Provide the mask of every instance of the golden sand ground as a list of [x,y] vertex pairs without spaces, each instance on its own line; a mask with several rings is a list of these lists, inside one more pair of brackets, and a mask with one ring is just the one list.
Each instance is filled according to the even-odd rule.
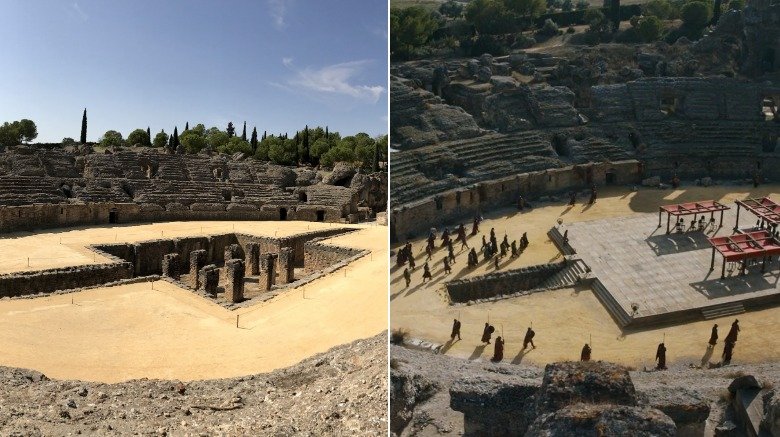
[[[295,290],[291,290],[267,302],[233,312],[164,281],[92,289],[87,291],[41,298],[0,301],[0,365],[29,368],[41,371],[50,377],[108,382],[139,378],[172,378],[186,380],[231,377],[269,371],[288,366],[335,346],[375,335],[387,328],[387,228],[382,226],[359,226],[362,230],[327,240],[331,244],[371,250],[372,253],[333,273]],[[7,271],[18,270],[10,260],[29,253],[35,269],[96,262],[84,245],[112,241],[139,241],[165,237],[201,235],[232,231],[281,236],[338,225],[301,222],[172,222],[167,223],[58,230],[36,234],[22,233],[0,239],[0,266]],[[240,316],[240,328],[236,328],[236,315]]]
[[[501,335],[502,328],[506,340],[504,362],[545,364],[554,361],[578,359],[581,348],[592,337],[593,357],[634,366],[652,365],[657,344],[665,338],[669,362],[699,363],[703,360],[718,362],[722,351],[722,341],[713,352],[706,348],[712,323],[719,323],[721,340],[725,336],[734,317],[634,332],[622,332],[589,288],[564,289],[469,306],[449,306],[444,298],[443,283],[454,278],[468,277],[493,271],[492,263],[483,264],[472,272],[465,273],[466,252],[460,254],[451,274],[444,277],[441,260],[447,251],[440,249],[435,253],[431,264],[434,281],[421,286],[422,268],[425,258],[423,238],[412,242],[418,268],[413,274],[411,286],[405,290],[402,269],[391,269],[391,329],[406,329],[412,336],[444,344],[443,350],[446,354],[463,358],[488,360],[493,355],[493,344],[484,349],[479,341],[487,317]],[[487,214],[480,228],[481,234],[488,234],[493,226],[500,241],[506,231],[511,241],[527,231],[531,246],[519,258],[502,262],[502,269],[545,263],[561,256],[546,234],[560,216],[567,223],[650,212],[657,213],[658,205],[712,199],[731,204],[735,199],[768,195],[778,199],[780,187],[775,185],[758,187],[688,187],[678,190],[643,189],[633,192],[617,188],[602,191],[596,204],[589,207],[579,203],[571,209],[563,203],[542,206],[522,214],[510,209]],[[742,330],[735,351],[735,362],[755,362],[780,359],[780,307],[738,315]],[[538,348],[521,354],[523,335],[531,322],[537,334],[534,341]],[[458,317],[462,320],[462,340],[447,344],[453,319]],[[469,239],[469,245],[480,247],[481,235]]]

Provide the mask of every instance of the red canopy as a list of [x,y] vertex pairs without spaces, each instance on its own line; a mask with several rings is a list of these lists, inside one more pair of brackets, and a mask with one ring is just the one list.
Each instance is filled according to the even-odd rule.
[[780,242],[774,237],[770,231],[761,230],[746,233],[736,234],[729,236],[708,238],[708,240],[715,250],[721,253],[725,260],[731,262],[780,254]]
[[728,210],[731,208],[713,200],[706,200],[708,201],[703,201],[661,206],[660,209],[672,215],[677,216],[699,214],[716,212]]
[[762,198],[753,198],[742,200],[737,200],[736,203],[760,218],[773,225],[777,225],[780,224],[780,206],[768,197],[764,197]]

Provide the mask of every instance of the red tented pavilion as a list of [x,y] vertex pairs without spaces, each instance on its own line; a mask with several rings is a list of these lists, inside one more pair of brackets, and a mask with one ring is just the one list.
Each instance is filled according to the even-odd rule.
[[775,255],[780,255],[780,241],[775,237],[771,231],[764,230],[735,234],[730,236],[714,237],[707,239],[712,246],[712,258],[710,271],[714,270],[715,258],[716,251],[722,255],[723,261],[721,278],[725,278],[725,268],[726,262],[742,262],[741,273],[744,274],[747,260],[763,258],[762,273],[765,269],[768,258]]
[[720,220],[719,227],[722,227],[723,221],[723,212],[731,208],[713,200],[667,205],[659,207],[659,220],[658,227],[662,226],[662,215],[665,211],[667,215],[667,220],[666,233],[670,234],[670,217],[673,216],[677,217],[681,216],[694,215],[694,221],[696,215],[710,213],[711,222],[714,218],[714,212],[720,212]]
[[734,228],[735,232],[739,227],[739,217],[740,209],[743,208],[755,215],[767,225],[775,230],[780,222],[780,206],[768,197],[764,197],[762,198],[752,198],[736,201],[737,207],[736,223]]

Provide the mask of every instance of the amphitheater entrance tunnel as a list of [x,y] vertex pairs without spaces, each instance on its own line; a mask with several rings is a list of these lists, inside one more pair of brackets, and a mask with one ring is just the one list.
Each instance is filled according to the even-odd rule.
[[118,212],[116,209],[112,209],[109,213],[109,223],[112,224],[118,223]]
[[606,171],[605,175],[605,179],[606,185],[616,185],[617,183],[617,174],[615,170],[616,169],[610,169]]
[[280,208],[279,213],[279,219],[280,221],[284,221],[287,220],[287,209],[285,208]]
[[317,210],[316,213],[316,221],[319,222],[324,222],[325,220],[325,211],[323,210]]

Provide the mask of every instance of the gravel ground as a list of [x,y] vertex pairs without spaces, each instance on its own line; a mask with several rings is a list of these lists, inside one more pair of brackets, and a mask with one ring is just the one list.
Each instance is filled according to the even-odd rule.
[[340,435],[387,436],[387,334],[383,333],[374,337],[339,346],[288,368],[268,373],[235,378],[198,381],[184,383],[174,380],[134,380],[113,384],[105,384],[76,381],[51,380],[41,373],[24,369],[0,367],[0,435],[34,436],[39,435],[122,435],[131,434],[154,435],[254,435],[299,436]]

